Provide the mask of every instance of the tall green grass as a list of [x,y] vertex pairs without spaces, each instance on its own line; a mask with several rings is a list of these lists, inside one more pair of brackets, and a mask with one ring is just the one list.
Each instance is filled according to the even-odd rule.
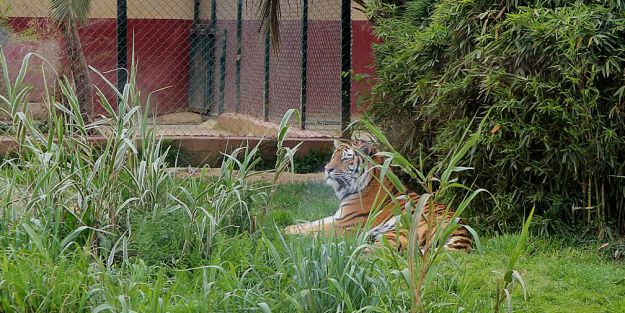
[[[266,203],[267,197],[258,197],[267,188],[249,185],[250,170],[260,159],[257,147],[243,147],[226,156],[221,166],[221,174],[208,185],[191,179],[177,181],[165,171],[167,152],[160,138],[155,138],[152,125],[148,125],[150,94],[145,102],[141,102],[141,93],[136,87],[136,66],[133,59],[129,80],[121,91],[96,70],[91,69],[114,90],[119,100],[116,105],[110,102],[101,90],[97,90],[98,99],[108,116],[87,125],[82,118],[74,90],[67,80],[58,77],[63,103],[59,102],[46,88],[44,100],[49,112],[48,133],[43,133],[33,125],[31,117],[26,113],[29,87],[24,80],[25,74],[29,69],[29,61],[38,55],[28,54],[24,59],[18,75],[11,82],[6,60],[2,54],[2,62],[6,85],[6,95],[0,98],[4,102],[2,108],[12,119],[11,129],[16,135],[18,150],[16,156],[3,162],[0,171],[8,174],[1,178],[6,181],[3,215],[10,224],[5,237],[18,236],[17,229],[24,229],[32,238],[44,233],[41,244],[44,251],[53,246],[60,252],[73,244],[86,245],[93,254],[113,260],[119,254],[127,260],[128,240],[133,233],[132,217],[139,215],[152,220],[180,211],[187,217],[196,241],[193,245],[201,255],[207,255],[217,234],[224,231],[233,232],[252,231],[254,222],[249,206],[253,194]],[[285,156],[277,161],[276,176],[289,167],[295,149],[281,147],[285,134],[280,134],[278,151]],[[59,242],[45,242],[52,238]],[[292,112],[284,117],[287,121]],[[280,130],[285,133],[287,126]]]
[[[458,221],[464,212],[479,194],[488,191],[481,189],[471,190],[471,186],[464,185],[457,180],[458,173],[472,169],[459,165],[470,150],[474,148],[481,135],[481,123],[476,132],[469,134],[467,128],[456,146],[449,155],[427,171],[423,167],[423,161],[418,166],[413,164],[393,148],[382,131],[367,120],[358,122],[367,130],[389,151],[378,153],[386,158],[383,164],[378,164],[365,154],[372,167],[378,167],[380,171],[379,181],[387,179],[408,199],[407,188],[392,169],[408,175],[412,179],[419,182],[423,191],[418,202],[408,201],[405,213],[401,215],[400,226],[408,232],[407,264],[403,273],[411,294],[411,312],[426,312],[438,303],[427,303],[425,295],[432,284],[435,276],[439,275],[437,264],[445,256],[454,263],[455,255],[445,251],[444,247],[448,237],[460,227],[465,227],[473,237],[474,250],[481,250],[479,234],[468,225],[460,225]],[[503,287],[496,286],[497,295],[494,300],[495,311],[499,310],[502,299],[507,299],[508,310],[512,312],[511,287],[513,280],[524,283],[522,277],[515,269],[516,261],[524,250],[528,228],[531,222],[530,215],[515,249],[510,258],[503,281]],[[448,222],[439,221],[434,215],[436,203],[448,202],[459,194],[465,194],[460,201],[453,202],[453,214]],[[418,226],[423,218],[427,224],[423,247],[419,245]],[[428,214],[421,214],[427,209]],[[452,209],[450,204],[447,208]]]
[[[165,171],[167,151],[148,123],[150,96],[144,98],[136,87],[136,65],[133,60],[128,83],[120,91],[107,81],[120,100],[115,106],[97,89],[98,98],[108,115],[89,124],[82,119],[73,88],[65,79],[59,77],[62,102],[46,89],[44,100],[49,112],[47,133],[41,131],[27,114],[29,86],[24,77],[29,68],[29,59],[39,57],[30,53],[24,60],[17,76],[11,81],[4,55],[0,55],[6,90],[1,106],[12,118],[11,127],[18,145],[18,153],[0,163],[0,253],[0,312],[207,312],[259,311],[264,312],[404,312],[413,311],[445,312],[470,306],[459,297],[449,301],[452,290],[441,288],[439,280],[457,279],[462,256],[454,256],[440,249],[444,236],[459,225],[452,223],[439,229],[434,238],[423,250],[416,246],[417,239],[412,231],[410,248],[407,253],[385,250],[363,253],[370,245],[363,234],[343,237],[283,237],[274,223],[280,223],[275,210],[287,196],[274,184],[250,184],[251,169],[259,162],[258,147],[242,147],[224,157],[219,177],[177,179]],[[472,141],[471,137],[441,169],[425,175],[390,147],[381,170],[400,188],[405,188],[388,169],[403,171],[422,179],[428,194],[422,199],[434,199],[463,186],[454,180],[454,174],[465,169],[458,165]],[[283,120],[278,139],[278,151],[274,183],[282,172],[292,170],[294,149],[283,145],[288,120],[295,112],[289,111]],[[295,219],[319,213],[330,214],[336,207],[307,212],[294,212],[285,207],[279,210]],[[492,290],[510,290],[507,273],[515,268],[505,268],[505,286],[496,286],[497,275],[493,275]],[[478,191],[471,191],[456,209],[459,215]],[[415,215],[403,217],[404,227],[414,231]],[[379,131],[370,127],[382,143],[388,143]],[[489,295],[489,309],[501,298]],[[414,204],[418,211],[432,202]],[[522,244],[514,255],[518,259]]]

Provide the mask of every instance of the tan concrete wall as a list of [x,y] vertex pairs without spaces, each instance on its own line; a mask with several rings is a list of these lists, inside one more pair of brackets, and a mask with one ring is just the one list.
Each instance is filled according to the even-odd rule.
[[[224,153],[232,153],[233,150],[244,145],[250,147],[255,146],[260,143],[259,151],[262,157],[268,159],[272,156],[276,156],[276,142],[266,138],[252,137],[217,137],[195,136],[172,136],[163,138],[172,140],[171,145],[177,148],[182,148],[189,159],[191,166],[202,166],[208,164],[214,167],[219,166]],[[297,157],[302,157],[312,152],[326,153],[332,150],[334,138],[286,138],[283,146],[292,148],[299,144],[301,144],[295,155]],[[0,137],[0,154],[5,155],[16,150],[19,146],[13,138],[9,137]],[[105,138],[98,136],[88,137],[89,144],[100,145],[106,142]],[[140,146],[139,142],[136,143]]]
[[42,0],[7,0],[5,3],[7,7],[8,15],[12,17],[41,17],[49,15],[49,2]]
[[[193,0],[128,0],[128,17],[139,19],[180,19],[191,20],[193,16]],[[9,8],[9,17],[44,17],[49,16],[49,0],[5,0]],[[340,20],[340,0],[309,0],[309,20]],[[116,18],[116,0],[92,0],[91,18]],[[218,20],[237,19],[237,0],[217,0]],[[285,0],[281,7],[282,19],[289,20],[296,20],[301,18],[301,3],[296,0]],[[243,0],[243,19],[248,20],[258,19],[260,0]],[[210,17],[211,0],[202,0],[201,7],[201,18],[206,19]],[[352,13],[354,20],[366,20],[363,13],[354,9]]]
[[[336,20],[340,19],[340,0],[309,0],[309,19],[320,20]],[[301,2],[297,0],[283,0],[281,7],[281,19],[286,20],[297,20],[301,19]],[[218,0],[217,5],[218,19],[223,20],[235,20],[237,17],[237,0]],[[260,15],[260,0],[243,0],[243,20],[257,20]],[[202,18],[206,19],[210,17],[210,0],[203,0],[201,6]]]
[[352,20],[357,21],[367,21],[368,19],[364,13],[362,11],[362,7],[354,2],[352,0]]
[[[128,18],[139,19],[182,19],[189,20],[193,19],[193,0],[127,0],[128,4]],[[97,0],[92,3],[101,2],[117,2],[114,0]],[[115,10],[111,17],[115,17]],[[97,8],[94,7],[92,10]]]
[[[168,0],[128,0],[128,18],[174,19],[192,19],[193,15],[193,0],[180,0],[176,1]],[[44,17],[49,16],[49,0],[4,0],[8,3],[9,9],[9,16],[14,17]],[[116,0],[93,0],[91,6],[90,18],[116,18]]]

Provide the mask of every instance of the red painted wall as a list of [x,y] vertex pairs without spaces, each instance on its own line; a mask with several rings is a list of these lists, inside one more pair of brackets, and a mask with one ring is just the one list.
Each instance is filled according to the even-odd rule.
[[[188,91],[188,58],[189,50],[188,37],[191,22],[187,20],[141,19],[128,19],[128,36],[129,40],[128,55],[132,55],[132,42],[134,38],[134,50],[138,71],[137,85],[143,96],[147,97],[150,92],[165,88],[151,96],[151,108],[157,108],[159,115],[187,109],[186,99]],[[102,72],[107,79],[116,85],[116,24],[114,19],[91,19],[88,26],[79,28],[79,34],[88,65]],[[45,18],[17,18],[10,19],[10,24],[14,31],[32,34],[23,36],[29,41],[12,41],[3,47],[10,63],[17,65],[26,53],[42,51],[41,41],[52,42],[57,45],[56,60],[50,60],[61,65],[67,62],[63,59],[64,43],[59,32],[47,24]],[[99,75],[92,73],[91,78],[93,83],[106,95],[110,102],[115,103],[115,94]],[[37,101],[43,93],[43,83],[35,78],[40,74],[33,70],[28,76],[34,79],[33,101]],[[54,53],[45,53],[44,57],[55,59]],[[96,105],[96,113],[103,113],[102,109]],[[42,25],[34,29],[33,25]],[[96,102],[100,99],[95,96]]]
[[[187,110],[189,71],[189,34],[191,26],[191,20],[163,19],[128,19],[129,57],[132,52],[132,43],[134,38],[135,57],[138,61],[138,76],[137,85],[145,98],[152,91],[163,89],[151,96],[151,107],[161,114]],[[340,111],[340,21],[321,20],[309,22],[308,79],[308,113],[335,119]],[[282,26],[282,43],[280,53],[271,55],[271,67],[270,112],[272,116],[280,116],[289,108],[300,106],[300,64],[301,58],[299,21],[283,21]],[[54,64],[63,64],[63,42],[59,33],[44,18],[16,17],[9,20],[14,31],[29,33],[18,40],[12,40],[2,46],[15,73],[24,55],[29,52],[40,52]],[[243,24],[243,39],[241,63],[241,104],[243,112],[258,116],[262,114],[264,67],[264,42],[258,39],[258,22],[246,20]],[[79,28],[79,32],[88,64],[102,72],[112,83],[116,85],[116,32],[114,19],[91,19],[88,26]],[[236,39],[236,20],[218,21],[216,52],[215,100],[219,102],[219,62],[222,47],[223,31],[227,29],[226,64],[224,97],[227,111],[234,111],[236,102],[235,83]],[[375,41],[370,24],[366,21],[353,21],[353,73],[374,75],[371,45]],[[33,82],[32,101],[40,101],[43,90],[43,83],[36,60],[27,78]],[[115,95],[98,75],[91,74],[92,81],[103,92],[110,102],[115,103]],[[357,97],[367,91],[369,87],[366,83],[354,82],[352,86],[352,110],[356,112]],[[104,113],[100,107],[96,105],[96,113]]]
[[360,112],[365,107],[359,107],[358,103],[361,96],[365,96],[370,89],[372,83],[375,78],[375,62],[372,47],[373,44],[379,43],[379,41],[373,34],[373,28],[370,22],[362,20],[360,21],[352,21],[352,32],[353,36],[352,43],[353,50],[352,57],[352,63],[353,73],[357,75],[361,74],[365,77],[365,81],[352,81],[352,112]]

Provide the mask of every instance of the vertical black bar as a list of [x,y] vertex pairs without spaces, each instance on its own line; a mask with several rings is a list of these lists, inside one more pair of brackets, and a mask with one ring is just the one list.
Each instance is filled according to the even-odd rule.
[[211,0],[211,14],[210,29],[213,30],[216,28],[217,16],[217,0]]
[[206,79],[206,72],[204,69],[206,58],[204,47],[201,43],[205,43],[205,33],[201,30],[200,19],[200,5],[201,0],[194,0],[194,9],[193,20],[189,36],[189,44],[190,48],[189,61],[189,74],[188,83],[189,87],[188,102],[189,108],[193,111],[205,113],[207,99],[206,97],[205,86],[202,85]]
[[116,34],[117,46],[117,87],[120,92],[122,92],[126,83],[128,74],[127,47],[127,0],[117,0]]
[[216,36],[210,29],[206,31],[206,35],[202,43],[203,55],[205,56],[205,60],[206,82],[205,80],[206,87],[204,88],[205,94],[205,98],[203,111],[206,113],[211,114],[215,113],[214,102],[214,90],[213,90],[215,83],[214,84],[215,76],[215,48]]
[[215,103],[215,91],[213,90],[215,83],[215,74],[216,70],[215,65],[215,48],[217,37],[216,29],[217,17],[217,0],[211,0],[211,16],[209,25],[208,50],[208,59],[207,63],[208,67],[207,71],[208,73],[207,85],[206,89],[208,102],[206,110],[211,114],[215,114],[218,110]]
[[341,129],[343,136],[347,137],[351,136],[347,133],[347,128],[351,121],[351,68],[352,46],[351,12],[351,0],[341,0],[341,71]]
[[200,8],[201,0],[194,0],[194,8],[193,21],[192,25],[196,27],[198,26],[200,22],[199,18],[200,14]]
[[306,129],[306,114],[307,92],[307,60],[308,50],[307,52],[308,44],[308,0],[302,0],[302,23],[301,46],[301,50],[302,56],[301,63],[301,128],[302,130]]
[[218,114],[225,113],[225,89],[226,67],[227,45],[227,40],[228,34],[227,29],[224,29],[223,33],[222,46],[220,60],[220,84],[219,88],[220,94],[220,99],[219,103]]
[[240,111],[240,107],[241,97],[240,93],[241,85],[241,79],[240,75],[241,71],[241,66],[242,44],[242,24],[243,0],[238,0],[237,9],[237,28],[236,32],[237,42],[237,50],[235,70],[236,106],[236,112],[239,113]]
[[269,110],[270,100],[269,102],[270,96],[269,92],[270,84],[269,80],[270,78],[270,39],[268,31],[265,37],[265,67],[264,86],[264,90],[263,113],[264,121],[269,121]]

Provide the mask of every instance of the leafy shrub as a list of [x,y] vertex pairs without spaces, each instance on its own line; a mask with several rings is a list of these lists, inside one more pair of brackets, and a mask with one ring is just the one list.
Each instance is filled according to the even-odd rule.
[[[332,151],[311,151],[303,156],[294,158],[294,172],[302,174],[310,173],[314,173],[323,171],[324,166],[329,160],[332,154]],[[256,165],[255,170],[269,170],[274,168],[275,164],[275,158],[268,159],[263,159]]]
[[622,179],[625,161],[625,123],[623,94],[625,90],[625,20],[622,13],[625,8],[623,1],[510,0],[497,2],[476,0],[416,0],[407,2],[400,15],[397,7],[371,0],[368,11],[376,22],[375,34],[384,42],[375,47],[378,80],[370,97],[370,114],[388,130],[393,143],[414,160],[421,157],[431,164],[448,155],[457,144],[457,139],[475,116],[487,125],[479,144],[468,157],[468,163],[475,168],[470,177],[478,185],[491,191],[499,201],[499,206],[488,200],[474,207],[476,219],[497,229],[520,225],[521,218],[535,205],[538,220],[550,221],[549,227],[558,229],[579,217],[570,207],[581,207],[593,220],[623,230],[625,223],[625,186]]

